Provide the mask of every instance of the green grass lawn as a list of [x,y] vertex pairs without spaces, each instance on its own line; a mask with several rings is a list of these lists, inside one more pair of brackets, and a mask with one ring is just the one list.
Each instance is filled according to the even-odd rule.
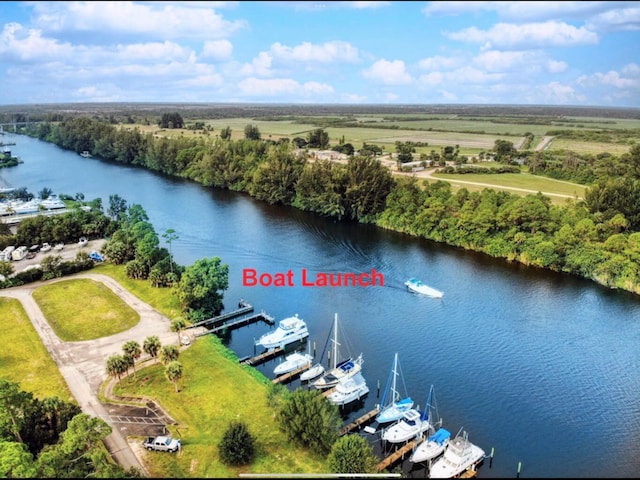
[[55,362],[49,354],[19,301],[14,299],[0,297],[0,343],[4,344],[0,352],[0,376],[10,381],[19,383],[22,390],[30,392],[36,397],[41,399],[56,396],[63,400],[76,403],[68,387]]
[[109,336],[130,329],[138,323],[140,318],[137,312],[130,307],[106,286],[100,282],[88,279],[70,279],[41,286],[34,290],[33,296],[51,327],[59,338],[64,341],[76,341],[89,340]]
[[[198,338],[189,348],[181,352],[179,360],[184,366],[184,374],[179,383],[179,393],[164,375],[164,368],[160,363],[139,370],[136,377],[131,376],[121,382],[116,388],[115,393],[143,395],[155,398],[180,424],[170,427],[171,435],[182,438],[183,447],[179,455],[168,455],[162,452],[145,452],[151,477],[236,477],[241,473],[314,473],[327,472],[324,459],[289,442],[279,430],[274,416],[276,411],[267,404],[267,393],[271,382],[259,372],[251,367],[239,365],[236,355],[224,347],[216,336],[207,335]],[[243,468],[227,467],[219,461],[218,446],[227,427],[232,420],[245,422],[249,430],[256,438],[258,455],[252,464]]]

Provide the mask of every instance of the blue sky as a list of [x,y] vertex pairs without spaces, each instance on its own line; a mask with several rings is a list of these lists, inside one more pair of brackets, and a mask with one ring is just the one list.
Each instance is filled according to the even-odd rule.
[[501,2],[459,1],[443,2],[154,2],[0,2],[0,101],[1,105],[79,102],[216,102],[344,104],[512,104],[640,107],[640,2],[537,1]]

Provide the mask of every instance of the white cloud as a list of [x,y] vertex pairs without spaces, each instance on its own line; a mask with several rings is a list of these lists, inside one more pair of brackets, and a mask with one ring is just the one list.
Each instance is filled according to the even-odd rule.
[[334,91],[332,87],[328,85],[315,82],[309,82],[301,84],[295,80],[286,78],[270,79],[261,79],[252,77],[243,80],[239,82],[238,86],[242,94],[246,96],[257,97],[271,97],[283,95],[302,96],[307,96],[315,94],[330,94]]
[[73,56],[74,48],[68,43],[61,43],[52,39],[44,38],[39,30],[33,29],[27,29],[17,23],[8,23],[5,26],[0,37],[0,60],[6,61],[8,59],[16,60],[22,62],[46,62],[53,58],[68,58]]
[[276,43],[271,46],[269,52],[275,60],[291,61],[298,62],[319,62],[323,63],[346,62],[354,62],[358,61],[358,49],[347,42],[339,41],[332,41],[322,44],[313,44],[309,42],[303,42],[302,44],[292,47]]
[[542,23],[532,23],[520,25],[501,23],[496,24],[490,29],[485,31],[472,27],[456,32],[444,33],[446,37],[454,40],[472,43],[485,44],[489,48],[520,48],[559,47],[596,44],[598,40],[598,35],[582,27],[578,28],[562,22],[549,21]]
[[437,70],[450,69],[455,68],[464,64],[465,60],[452,56],[448,57],[440,56],[435,56],[420,60],[418,63],[419,68],[426,70]]
[[532,103],[539,103],[561,105],[583,104],[586,100],[586,97],[576,92],[573,87],[557,82],[551,82],[536,89],[534,99]]
[[424,75],[419,76],[419,83],[427,85],[437,85],[443,83],[445,77],[442,72],[431,72]]
[[240,70],[241,75],[246,76],[258,75],[263,76],[271,76],[272,74],[271,68],[272,64],[272,57],[269,53],[265,52],[260,52],[257,57],[254,58],[250,64],[246,64],[241,67]]
[[209,41],[205,41],[203,47],[200,57],[205,60],[224,61],[231,59],[233,50],[233,47],[230,41],[223,39],[224,40]]
[[546,68],[549,73],[561,73],[567,70],[568,69],[568,65],[566,62],[562,61],[549,60],[546,64]]
[[[589,19],[586,25],[589,29],[608,32],[615,31],[636,31],[640,30],[640,6],[635,5],[628,8],[622,8],[608,11],[597,15]],[[629,4],[633,2],[624,2]]]
[[172,3],[168,2],[147,2],[137,3],[129,1],[111,1],[99,2],[88,1],[84,2],[34,2],[34,24],[45,33],[80,32],[92,32],[100,35],[113,33],[130,35],[135,34],[149,36],[153,38],[174,39],[196,38],[201,39],[224,38],[247,25],[242,21],[228,21],[218,14],[205,2]]
[[386,85],[400,85],[412,83],[411,75],[406,71],[404,62],[400,60],[389,61],[384,59],[381,59],[376,62],[369,68],[362,71],[362,75],[366,78]]

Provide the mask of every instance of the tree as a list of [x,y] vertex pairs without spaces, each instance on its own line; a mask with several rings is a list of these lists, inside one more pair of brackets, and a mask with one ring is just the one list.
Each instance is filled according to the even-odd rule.
[[173,360],[166,365],[165,370],[165,374],[168,380],[174,384],[176,393],[179,392],[178,385],[179,380],[183,377],[183,367],[181,363],[176,360]]
[[313,130],[307,134],[308,147],[311,148],[327,149],[329,145],[329,136],[327,132],[321,128]]
[[123,220],[127,209],[127,203],[125,199],[116,194],[109,196],[109,207],[107,212],[110,217],[118,221]]
[[160,353],[160,361],[165,365],[167,365],[173,361],[177,360],[179,356],[179,352],[178,348],[174,345],[166,345],[161,348]]
[[127,371],[128,367],[127,362],[122,355],[116,355],[111,356],[107,358],[106,367],[107,373],[109,376],[116,377],[120,380],[122,375]]
[[230,127],[228,126],[221,130],[219,135],[221,139],[226,140],[230,140],[232,131]]
[[219,445],[219,453],[221,461],[228,465],[237,466],[246,465],[251,463],[255,454],[255,438],[249,431],[247,426],[244,422],[236,421],[231,421]]
[[280,405],[277,415],[281,431],[292,441],[298,443],[302,446],[314,449],[318,454],[328,454],[338,435],[338,430],[343,426],[338,407],[330,402],[317,390],[296,389],[289,398]]
[[328,466],[331,471],[335,473],[349,474],[356,473],[376,473],[377,460],[368,441],[359,435],[349,434],[338,439],[334,444],[328,457]]
[[192,266],[185,269],[178,284],[176,292],[188,319],[192,321],[198,321],[213,317],[222,310],[223,291],[228,288],[228,278],[229,266],[221,263],[221,259],[218,257],[198,259]]
[[40,200],[45,200],[50,197],[53,192],[52,189],[45,187],[38,193],[38,198],[42,199]]
[[172,321],[170,325],[170,329],[172,332],[176,332],[178,336],[178,345],[182,344],[181,343],[181,339],[180,332],[186,327],[186,323],[184,319],[182,318],[177,318]]
[[250,124],[249,124],[245,126],[244,131],[244,135],[246,139],[251,140],[259,140],[261,139],[261,135],[259,130],[257,126]]
[[0,441],[0,477],[5,478],[33,478],[37,477],[37,470],[35,465],[33,456],[28,450],[25,444],[17,442],[4,441]]
[[171,229],[167,229],[163,235],[162,236],[165,240],[169,247],[170,266],[170,270],[173,276],[173,269],[172,248],[172,243],[173,241],[178,239],[179,238],[175,230]]
[[136,341],[132,340],[125,343],[122,348],[125,354],[129,356],[133,361],[132,367],[135,375],[135,363],[140,357],[142,353],[142,350],[139,343]]
[[143,351],[149,355],[153,358],[157,357],[160,351],[161,347],[161,342],[157,336],[149,336],[144,340],[143,345]]

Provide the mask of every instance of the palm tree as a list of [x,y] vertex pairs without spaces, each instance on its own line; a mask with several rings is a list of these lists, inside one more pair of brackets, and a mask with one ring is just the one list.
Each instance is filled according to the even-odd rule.
[[126,361],[122,355],[112,355],[107,359],[106,366],[107,371],[108,375],[112,377],[116,377],[120,380],[122,374],[126,372],[127,368],[127,364]]
[[181,363],[176,360],[174,360],[167,365],[165,369],[165,374],[168,380],[174,383],[176,394],[178,391],[178,382],[182,377],[183,371],[183,367]]
[[159,353],[161,348],[161,344],[159,338],[156,336],[149,336],[144,340],[143,345],[143,351],[149,355],[153,358],[157,357]]
[[137,341],[132,340],[125,343],[122,348],[125,354],[126,355],[130,356],[133,362],[132,366],[134,371],[134,375],[136,374],[135,365],[135,361],[139,359],[142,353],[141,347]]
[[168,244],[169,245],[170,261],[170,271],[172,275],[173,273],[173,269],[172,248],[171,250],[172,241],[176,240],[179,238],[174,229],[168,229],[162,236]]
[[181,343],[181,339],[180,332],[186,327],[186,323],[184,319],[182,318],[176,318],[171,322],[170,326],[170,330],[173,332],[177,332],[178,338],[178,345],[182,344]]
[[160,354],[160,359],[163,364],[167,366],[170,362],[178,360],[179,355],[179,351],[177,346],[173,345],[166,345],[161,348]]

